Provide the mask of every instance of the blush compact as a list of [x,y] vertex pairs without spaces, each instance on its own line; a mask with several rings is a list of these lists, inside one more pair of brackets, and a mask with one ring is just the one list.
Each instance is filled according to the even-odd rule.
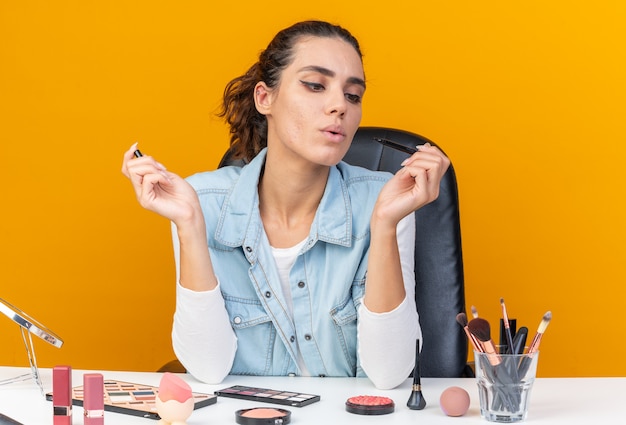
[[289,410],[277,408],[257,407],[258,408],[253,408],[237,410],[235,414],[236,419],[236,423],[243,425],[285,425],[290,423],[291,412]]
[[391,398],[379,396],[359,395],[361,396],[350,397],[346,402],[346,411],[356,414],[365,415],[382,415],[394,412],[395,404]]

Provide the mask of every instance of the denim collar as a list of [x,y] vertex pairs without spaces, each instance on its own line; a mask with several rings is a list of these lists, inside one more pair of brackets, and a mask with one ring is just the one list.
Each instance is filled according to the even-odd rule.
[[[267,148],[265,148],[248,164],[242,168],[241,173],[228,195],[221,210],[220,218],[215,235],[216,240],[227,246],[237,247],[242,245],[251,246],[256,246],[261,236],[262,226],[259,211],[258,186],[259,178],[265,162]],[[333,165],[330,169],[327,185],[312,224],[308,240],[302,251],[310,249],[318,240],[347,247],[351,246],[352,222],[352,209],[346,183],[338,167]]]

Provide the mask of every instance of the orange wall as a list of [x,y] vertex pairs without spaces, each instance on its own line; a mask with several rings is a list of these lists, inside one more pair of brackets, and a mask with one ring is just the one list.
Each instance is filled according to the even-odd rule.
[[[234,8],[223,2],[113,1],[103,2],[77,1],[0,2],[0,169],[3,175],[0,215],[0,294],[61,334],[67,343],[60,350],[36,340],[40,366],[68,363],[77,368],[153,370],[173,357],[169,341],[175,289],[168,222],[138,207],[129,185],[119,171],[122,152],[133,142],[182,175],[213,168],[227,145],[227,129],[213,115],[226,82],[246,69],[277,30],[299,19],[320,18],[340,23],[351,29],[363,45],[368,82],[363,124],[398,127],[421,133],[441,144],[452,159],[459,175],[468,305],[476,304],[481,314],[495,323],[499,319],[499,297],[505,297],[510,315],[534,331],[546,309],[555,315],[543,341],[540,376],[626,375],[626,340],[619,333],[626,275],[623,159],[626,155],[625,80],[626,7],[623,1],[429,2],[411,0],[386,2],[385,7],[323,0],[300,5],[283,0],[266,9],[257,2],[241,1]],[[27,365],[17,327],[0,317],[1,365]]]

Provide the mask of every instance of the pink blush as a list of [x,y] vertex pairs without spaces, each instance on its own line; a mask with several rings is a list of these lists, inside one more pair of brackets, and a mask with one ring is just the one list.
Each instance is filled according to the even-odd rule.
[[258,418],[269,418],[280,417],[285,416],[285,413],[277,409],[265,408],[258,408],[256,409],[251,409],[247,411],[242,413],[241,416],[245,417]]
[[291,417],[291,413],[289,410],[273,408],[257,407],[258,408],[243,409],[236,411],[235,414],[236,423],[243,425],[256,425],[279,424],[286,425],[290,423]]
[[366,395],[361,395],[359,396],[351,397],[346,402],[346,410],[351,413],[363,415],[382,415],[391,413],[395,410],[395,405],[392,399],[386,397]]
[[360,395],[362,396],[357,396],[349,398],[349,402],[354,404],[372,406],[388,405],[393,403],[393,401],[387,397]]

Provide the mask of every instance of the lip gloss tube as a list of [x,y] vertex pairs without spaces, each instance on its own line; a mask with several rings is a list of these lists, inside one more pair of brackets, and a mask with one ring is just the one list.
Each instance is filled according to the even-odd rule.
[[72,370],[70,366],[54,366],[53,371],[53,425],[71,425],[72,421],[72,391],[71,380]]
[[84,425],[104,425],[104,392],[103,375],[99,373],[89,373],[83,375],[84,399],[83,408],[84,406]]

